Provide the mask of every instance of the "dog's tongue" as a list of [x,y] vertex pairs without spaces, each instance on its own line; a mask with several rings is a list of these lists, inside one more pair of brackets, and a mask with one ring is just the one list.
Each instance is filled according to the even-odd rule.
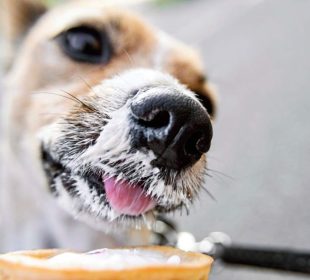
[[112,208],[116,211],[121,214],[125,214],[135,216],[142,214],[155,207],[155,202],[150,196],[146,195],[141,186],[137,185],[130,185],[129,183],[124,181],[120,182],[112,178],[107,179],[103,178],[104,185],[107,198]]

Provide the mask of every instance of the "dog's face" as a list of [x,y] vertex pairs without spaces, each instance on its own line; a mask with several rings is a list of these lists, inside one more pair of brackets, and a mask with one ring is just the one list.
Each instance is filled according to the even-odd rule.
[[65,209],[90,223],[120,222],[124,224],[142,221],[156,212],[167,212],[184,207],[188,207],[197,196],[204,182],[206,163],[206,153],[209,149],[212,136],[211,120],[215,109],[213,94],[206,80],[195,52],[146,24],[136,15],[105,4],[99,0],[65,4],[41,15],[37,22],[33,25],[25,39],[10,74],[11,85],[18,94],[18,102],[15,106],[13,116],[21,132],[37,136],[37,147],[50,191]]

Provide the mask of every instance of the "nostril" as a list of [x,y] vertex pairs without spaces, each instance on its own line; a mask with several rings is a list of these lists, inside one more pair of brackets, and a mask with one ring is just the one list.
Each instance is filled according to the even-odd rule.
[[204,153],[208,151],[210,147],[210,142],[204,137],[202,137],[197,141],[196,146],[197,150],[201,153]]
[[185,154],[190,155],[199,156],[203,153],[207,152],[208,148],[209,148],[209,144],[202,132],[196,132],[187,140],[184,146],[184,148]]
[[153,112],[147,116],[147,118],[142,119],[138,119],[138,124],[145,127],[154,128],[160,128],[167,127],[169,124],[170,120],[170,116],[169,112],[165,111],[156,111],[158,112]]

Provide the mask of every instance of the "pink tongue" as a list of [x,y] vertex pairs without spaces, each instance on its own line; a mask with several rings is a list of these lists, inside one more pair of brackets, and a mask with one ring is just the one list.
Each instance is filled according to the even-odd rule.
[[137,216],[148,211],[149,210],[155,207],[155,201],[151,197],[146,195],[141,186],[135,185],[130,185],[126,182],[116,182],[116,180],[112,178],[107,179],[103,178],[104,185],[107,198],[112,208],[119,213],[122,214]]

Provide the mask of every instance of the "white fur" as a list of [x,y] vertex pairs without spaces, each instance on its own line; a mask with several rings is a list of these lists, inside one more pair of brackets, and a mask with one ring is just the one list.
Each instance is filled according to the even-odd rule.
[[[33,144],[39,139],[48,147],[53,155],[57,159],[57,152],[54,148],[57,141],[62,134],[63,124],[60,122],[44,127],[35,139],[34,135],[25,135],[22,153],[24,157],[22,159],[10,148],[6,151],[6,165],[14,166],[14,170],[5,171],[6,179],[2,182],[1,197],[0,230],[3,234],[0,243],[0,249],[5,250],[12,250],[16,248],[33,248],[46,246],[44,242],[51,236],[52,242],[57,241],[56,246],[67,247],[74,247],[78,249],[88,249],[93,248],[101,242],[102,246],[114,243],[110,238],[72,219],[70,215],[93,226],[97,229],[108,231],[114,227],[112,222],[119,217],[118,213],[99,203],[100,198],[89,189],[86,183],[82,178],[76,177],[76,187],[79,193],[79,198],[72,199],[64,189],[60,180],[55,183],[59,195],[58,202],[70,214],[69,216],[55,206],[55,202],[47,190],[45,180],[40,165],[38,152],[39,148]],[[177,180],[175,189],[170,185],[166,185],[159,177],[159,169],[152,166],[150,162],[156,156],[150,151],[146,153],[138,151],[133,154],[127,154],[130,147],[128,117],[129,111],[128,94],[134,90],[146,87],[162,89],[166,87],[173,88],[195,99],[193,94],[169,75],[156,71],[145,69],[139,69],[126,72],[103,82],[92,90],[91,97],[101,101],[92,105],[103,114],[108,114],[111,119],[107,121],[96,143],[81,154],[70,155],[70,160],[65,164],[73,171],[82,171],[88,163],[97,168],[103,169],[106,175],[122,180],[126,179],[112,168],[101,163],[105,158],[111,162],[120,160],[124,163],[142,163],[136,164],[135,177],[136,181],[151,174],[151,179],[149,183],[148,194],[153,197],[158,197],[158,204],[163,205],[169,204],[174,205],[182,203],[188,208],[192,198],[187,196],[188,190],[195,195],[198,191],[199,181],[205,166],[205,161],[204,157],[192,167],[180,174]],[[135,222],[136,227],[140,227],[142,223],[152,224],[154,217],[154,213],[148,213]],[[81,207],[88,208],[88,213],[77,211]],[[114,235],[114,240],[120,243],[119,235]],[[102,222],[102,217],[106,217],[110,224]],[[26,234],[19,234],[26,229],[30,233]],[[122,220],[124,225],[128,224],[128,220]],[[33,150],[27,150],[28,146],[33,146]],[[79,236],[89,236],[85,240]],[[6,147],[11,147],[8,142]],[[129,239],[125,243],[130,244]]]
[[[186,196],[188,191],[194,195],[198,193],[198,188],[202,175],[198,174],[204,171],[204,161],[203,159],[194,166],[182,172],[174,177],[174,185],[165,185],[164,181],[160,178],[160,172],[158,168],[154,168],[150,163],[156,157],[152,151],[145,152],[137,151],[134,153],[129,153],[130,147],[130,130],[129,132],[130,99],[125,103],[130,93],[136,89],[151,88],[151,90],[139,93],[138,97],[135,98],[135,102],[144,102],[145,98],[152,94],[160,95],[161,93],[165,94],[167,89],[173,89],[196,100],[196,96],[169,75],[149,69],[139,69],[128,71],[111,79],[105,81],[100,85],[93,89],[97,97],[96,108],[102,111],[102,114],[108,114],[110,118],[107,122],[100,134],[95,144],[80,154],[76,154],[64,161],[66,165],[73,173],[84,172],[88,171],[89,166],[98,170],[103,170],[106,178],[111,177],[119,181],[127,180],[126,176],[104,162],[114,163],[121,161],[123,165],[135,163],[134,181],[139,182],[142,178],[151,177],[150,181],[146,182],[149,186],[147,194],[157,198],[157,203],[164,206],[169,205],[173,206],[183,204],[188,208],[193,199]],[[99,205],[97,196],[91,192],[88,185],[80,178],[76,178],[79,195],[78,203],[75,199],[63,199],[62,197],[60,202],[67,211],[81,207],[86,207],[91,214],[88,218],[88,223],[93,223],[102,224],[102,227],[106,227],[106,224],[96,220],[92,222],[92,216],[105,218],[112,222],[120,216],[108,206]],[[51,128],[54,132],[53,134],[45,133],[43,138],[47,146],[51,146],[51,150],[57,159],[57,154],[52,148],[61,133],[54,131],[55,127],[62,129],[61,125],[55,125]],[[78,217],[84,213],[71,211]]]

